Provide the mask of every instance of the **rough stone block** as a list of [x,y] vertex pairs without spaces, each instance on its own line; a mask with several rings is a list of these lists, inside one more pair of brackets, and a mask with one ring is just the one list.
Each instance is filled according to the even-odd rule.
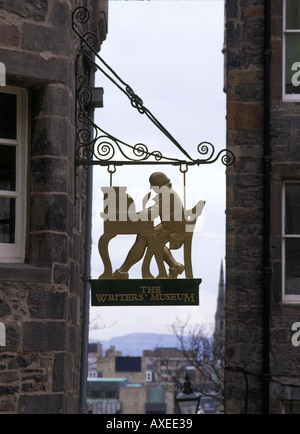
[[8,386],[0,385],[0,397],[4,396],[13,395],[19,392],[19,387],[17,386]]
[[44,85],[50,82],[69,83],[71,71],[74,74],[70,67],[70,62],[68,57],[52,57],[50,53],[46,52],[42,53],[38,52],[27,52],[21,51],[16,54],[16,51],[9,48],[0,48],[0,56],[1,60],[6,66],[7,77],[12,80],[17,81],[20,85],[24,85],[24,83],[38,85]]
[[43,26],[39,26],[32,24],[23,24],[23,34],[22,49],[27,50],[41,52],[47,52],[51,53],[51,55],[55,54],[68,56],[69,52],[69,39],[66,35],[66,28],[62,29],[64,30],[57,31],[57,29],[47,28]]
[[7,316],[11,314],[11,311],[9,306],[7,302],[0,298],[0,318],[3,317]]
[[68,259],[68,239],[65,234],[49,233],[38,233],[36,234],[32,234],[31,239],[30,257],[30,261],[35,265],[40,266],[51,266],[53,262],[63,263],[67,263]]
[[70,276],[70,270],[68,266],[64,265],[55,265],[54,267],[53,276],[53,280],[55,284],[57,284],[68,285]]
[[263,108],[261,104],[249,103],[234,103],[232,102],[228,104],[228,121],[227,126],[229,130],[241,129],[248,130],[257,130],[261,131],[263,126]]
[[7,10],[23,17],[30,18],[35,20],[40,21],[44,20],[48,11],[48,0],[34,0],[36,1],[28,0],[10,0],[8,3],[7,0],[0,0],[0,7],[3,7]]
[[53,372],[53,391],[56,392],[61,392],[63,391],[65,386],[64,381],[64,375],[66,363],[66,355],[62,353],[60,353],[55,355],[55,358]]
[[[51,269],[47,268],[36,267],[26,264],[0,264],[0,282],[15,282],[38,283],[51,283]],[[0,309],[1,311],[1,304]]]
[[67,222],[68,210],[68,201],[66,195],[52,194],[54,195],[48,194],[41,194],[32,196],[31,205],[31,228],[36,231],[41,230],[52,230],[60,232],[68,232]]
[[13,25],[6,25],[1,23],[0,30],[0,44],[4,46],[19,46],[20,42],[20,32],[18,27]]
[[35,291],[30,294],[28,301],[28,304],[31,317],[37,319],[63,319],[66,314],[66,293],[55,292],[45,291]]
[[[72,96],[70,96],[69,89],[66,87],[60,87],[55,84],[50,84],[40,89],[32,91],[32,99],[34,104],[33,111],[33,120],[35,117],[40,120],[42,116],[56,116],[69,118],[73,114],[71,104],[73,101]],[[49,129],[52,125],[52,121],[48,127],[48,128]]]
[[21,395],[19,403],[19,413],[22,414],[62,414],[63,410],[63,404],[64,398],[62,394],[58,394],[46,395],[37,394],[32,396],[28,395]]
[[32,161],[32,191],[37,192],[45,192],[49,191],[62,192],[67,192],[67,179],[68,175],[67,170],[67,163],[64,159],[58,158],[34,158]]
[[59,27],[64,28],[68,27],[69,29],[71,26],[71,13],[69,5],[65,3],[59,2],[55,2],[53,6],[52,13],[52,22],[55,27]]
[[62,322],[28,322],[24,323],[23,330],[23,345],[24,351],[36,351],[40,352],[49,351],[63,351],[65,343],[65,324]]

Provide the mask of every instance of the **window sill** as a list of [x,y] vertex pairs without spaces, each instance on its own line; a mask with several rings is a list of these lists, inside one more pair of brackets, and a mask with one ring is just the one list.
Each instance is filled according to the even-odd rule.
[[284,95],[282,99],[284,103],[299,103],[300,101],[300,97],[299,95],[295,96],[290,96]]
[[34,266],[27,264],[12,264],[0,263],[0,282],[15,282],[38,283],[51,283],[52,270],[48,268],[43,268]]
[[284,298],[282,301],[282,304],[285,306],[291,306],[291,307],[295,306],[299,306],[300,304],[300,298],[294,298],[288,299]]

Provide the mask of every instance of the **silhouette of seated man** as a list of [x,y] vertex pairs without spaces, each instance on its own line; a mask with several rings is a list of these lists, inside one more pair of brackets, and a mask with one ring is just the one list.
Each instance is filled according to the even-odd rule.
[[[178,249],[183,245],[185,238],[185,227],[184,208],[180,198],[177,193],[173,190],[170,180],[164,173],[156,172],[151,175],[149,180],[150,184],[150,188],[154,190],[157,194],[153,199],[155,203],[154,205],[141,212],[141,214],[147,212],[153,221],[159,215],[161,223],[154,227],[155,243],[163,249],[163,260],[169,267],[169,276],[161,275],[156,276],[159,278],[177,278],[184,270],[184,266],[176,261],[170,251],[172,249]],[[130,250],[122,266],[113,273],[112,278],[119,279],[128,279],[129,275],[129,271],[132,266],[142,259],[148,246],[148,241],[145,234],[140,233],[137,236],[134,244]],[[165,245],[170,242],[170,249]]]

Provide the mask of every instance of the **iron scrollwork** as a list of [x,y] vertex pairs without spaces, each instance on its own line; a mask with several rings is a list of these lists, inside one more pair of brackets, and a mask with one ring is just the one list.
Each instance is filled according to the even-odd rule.
[[97,35],[89,31],[84,33],[81,31],[90,20],[90,14],[88,8],[82,6],[75,9],[72,16],[72,28],[81,41],[81,54],[84,60],[101,72],[117,87],[126,95],[132,105],[140,114],[144,115],[176,146],[184,158],[173,158],[164,156],[160,150],[150,151],[145,143],[139,143],[131,145],[108,133],[95,123],[89,109],[92,99],[92,89],[89,87],[87,77],[76,69],[76,97],[77,101],[76,108],[77,137],[76,160],[78,165],[90,165],[115,166],[140,164],[151,164],[187,166],[211,164],[220,159],[225,166],[231,166],[235,159],[234,154],[229,149],[224,149],[216,154],[215,148],[211,142],[201,142],[196,149],[202,158],[194,159],[165,128],[153,114],[144,105],[143,101],[126,82],[121,79],[118,75],[100,56],[95,49],[97,45]]

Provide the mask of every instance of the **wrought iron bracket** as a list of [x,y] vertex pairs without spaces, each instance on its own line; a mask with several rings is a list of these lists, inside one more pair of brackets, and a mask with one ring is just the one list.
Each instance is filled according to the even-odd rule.
[[125,81],[121,79],[118,75],[100,56],[95,49],[98,41],[95,33],[89,31],[83,32],[90,19],[89,9],[82,5],[74,10],[72,16],[72,29],[78,37],[81,45],[80,54],[84,63],[104,74],[120,91],[124,93],[138,113],[146,116],[177,148],[180,152],[181,157],[175,158],[164,156],[160,150],[150,151],[144,143],[138,143],[134,145],[128,144],[109,133],[95,123],[90,109],[93,96],[93,92],[88,82],[87,74],[79,72],[78,61],[76,67],[76,165],[84,165],[116,166],[133,165],[173,165],[183,167],[212,164],[220,159],[225,166],[231,166],[235,159],[234,154],[229,149],[224,149],[216,153],[215,148],[212,143],[203,141],[198,145],[197,150],[201,158],[194,159],[144,105],[143,101]]

